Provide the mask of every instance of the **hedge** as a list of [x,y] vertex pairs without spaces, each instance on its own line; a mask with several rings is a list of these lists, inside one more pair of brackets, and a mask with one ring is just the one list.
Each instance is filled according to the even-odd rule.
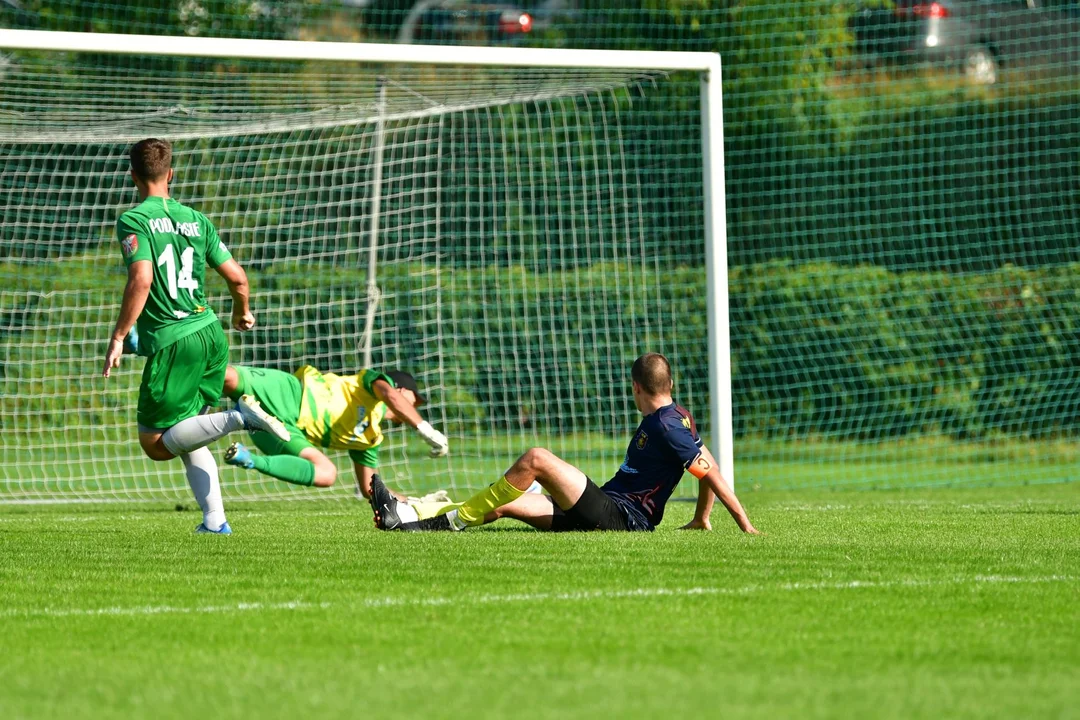
[[[881,268],[778,262],[734,268],[731,277],[731,332],[736,434],[788,438],[824,437],[865,442],[925,434],[971,439],[1000,435],[1030,438],[1077,436],[1080,397],[1080,265],[1025,270],[1011,266],[981,274],[894,273]],[[440,384],[456,429],[536,427],[547,430],[623,432],[634,416],[627,375],[632,359],[645,350],[660,350],[672,356],[678,395],[708,426],[705,292],[701,270],[681,265],[661,279],[626,264],[605,263],[559,273],[530,273],[518,268],[434,269],[414,264],[387,265],[380,279],[384,297],[377,323],[376,363],[416,369],[427,382]],[[0,294],[0,417],[3,432],[53,426],[75,415],[93,423],[115,423],[115,410],[130,403],[139,378],[134,370],[117,383],[105,384],[96,376],[122,284],[122,273],[90,267],[56,276],[47,295],[9,284]],[[308,361],[339,370],[355,369],[366,304],[363,284],[356,271],[278,264],[253,276],[260,325],[252,336],[233,335],[234,360],[287,369]],[[213,286],[215,307],[227,308],[220,285]]]

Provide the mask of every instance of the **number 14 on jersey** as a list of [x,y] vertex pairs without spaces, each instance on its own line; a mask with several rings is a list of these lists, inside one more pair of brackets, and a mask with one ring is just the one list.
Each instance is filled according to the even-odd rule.
[[159,256],[156,263],[158,267],[164,266],[170,298],[177,299],[178,288],[188,290],[192,296],[198,288],[198,282],[192,277],[194,253],[194,247],[188,247],[181,252],[179,275],[177,273],[175,250],[173,245],[167,244]]

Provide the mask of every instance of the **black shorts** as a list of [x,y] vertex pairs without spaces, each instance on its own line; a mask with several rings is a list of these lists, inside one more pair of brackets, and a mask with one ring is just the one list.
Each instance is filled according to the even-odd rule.
[[587,478],[585,490],[574,506],[564,512],[562,518],[553,518],[552,530],[570,530],[589,531],[594,530],[617,531],[628,531],[634,529],[630,527],[626,512],[618,503],[605,493],[591,480]]

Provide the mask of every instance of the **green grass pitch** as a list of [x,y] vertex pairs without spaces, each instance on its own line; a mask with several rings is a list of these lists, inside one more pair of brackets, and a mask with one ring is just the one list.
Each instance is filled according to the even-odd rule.
[[512,523],[460,534],[405,535],[376,532],[365,505],[357,502],[232,504],[233,537],[193,536],[198,514],[161,505],[0,506],[0,718],[502,717],[1076,717],[1080,704],[1080,484],[1032,487],[882,491],[743,492],[751,516],[767,537],[745,538],[718,511],[711,534],[675,530],[693,511],[690,503],[672,503],[663,528],[654,534],[542,534]]

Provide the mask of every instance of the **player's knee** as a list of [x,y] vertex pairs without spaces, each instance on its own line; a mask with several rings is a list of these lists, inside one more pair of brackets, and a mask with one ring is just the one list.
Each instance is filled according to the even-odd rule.
[[332,462],[315,463],[315,474],[313,484],[318,487],[329,487],[333,486],[336,480],[337,469]]
[[521,458],[521,462],[534,472],[541,471],[550,464],[550,460],[554,457],[552,453],[544,448],[535,447],[528,450]]

